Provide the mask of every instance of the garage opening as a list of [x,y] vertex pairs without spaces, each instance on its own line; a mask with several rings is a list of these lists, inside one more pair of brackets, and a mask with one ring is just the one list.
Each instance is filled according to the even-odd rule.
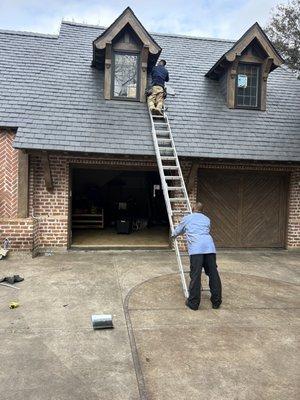
[[72,201],[71,224],[72,247],[87,248],[114,248],[131,249],[135,248],[148,249],[169,247],[169,224],[158,172],[152,171],[110,170],[99,169],[73,168],[72,173]]

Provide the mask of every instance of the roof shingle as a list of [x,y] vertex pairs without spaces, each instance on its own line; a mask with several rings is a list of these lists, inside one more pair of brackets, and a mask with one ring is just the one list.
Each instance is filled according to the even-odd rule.
[[[93,40],[101,34],[103,28],[63,22],[59,36],[0,31],[0,126],[18,127],[15,143],[16,148],[74,151],[100,153],[154,155],[149,117],[145,104],[126,101],[108,101],[103,99],[103,72],[91,67]],[[285,161],[300,161],[300,103],[299,96],[300,82],[284,67],[271,72],[268,81],[267,111],[228,109],[222,96],[219,82],[208,79],[204,75],[217,60],[231,47],[233,42],[171,35],[153,34],[154,38],[163,49],[163,58],[167,59],[171,85],[177,96],[167,98],[168,113],[179,156]]]

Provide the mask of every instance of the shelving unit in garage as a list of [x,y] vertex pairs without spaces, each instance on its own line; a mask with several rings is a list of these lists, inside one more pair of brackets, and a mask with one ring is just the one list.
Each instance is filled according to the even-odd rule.
[[75,229],[103,229],[104,227],[104,210],[102,209],[101,208],[100,212],[93,214],[95,213],[84,213],[80,214],[78,213],[72,214],[72,228]]

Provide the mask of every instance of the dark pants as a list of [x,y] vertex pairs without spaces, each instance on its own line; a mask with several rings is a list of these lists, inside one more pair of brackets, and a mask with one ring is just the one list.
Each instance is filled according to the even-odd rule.
[[220,305],[222,301],[222,290],[221,281],[218,272],[216,262],[216,254],[212,253],[210,254],[196,254],[190,256],[190,277],[189,294],[188,303],[190,307],[194,309],[198,309],[200,304],[201,288],[201,276],[202,268],[204,268],[206,273],[209,277],[209,284],[211,295],[211,301],[213,305]]

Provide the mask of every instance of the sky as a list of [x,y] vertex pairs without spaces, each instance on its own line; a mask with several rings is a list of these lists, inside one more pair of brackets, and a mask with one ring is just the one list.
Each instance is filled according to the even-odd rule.
[[110,0],[0,0],[0,29],[6,29],[44,33],[58,34],[61,21],[65,20],[96,25],[108,26],[118,17],[127,6],[131,7],[146,29],[150,32],[172,33],[196,36],[229,39],[238,39],[256,20],[263,27],[267,24],[272,8],[279,3],[284,4],[289,0],[164,0],[136,0],[130,1]]

